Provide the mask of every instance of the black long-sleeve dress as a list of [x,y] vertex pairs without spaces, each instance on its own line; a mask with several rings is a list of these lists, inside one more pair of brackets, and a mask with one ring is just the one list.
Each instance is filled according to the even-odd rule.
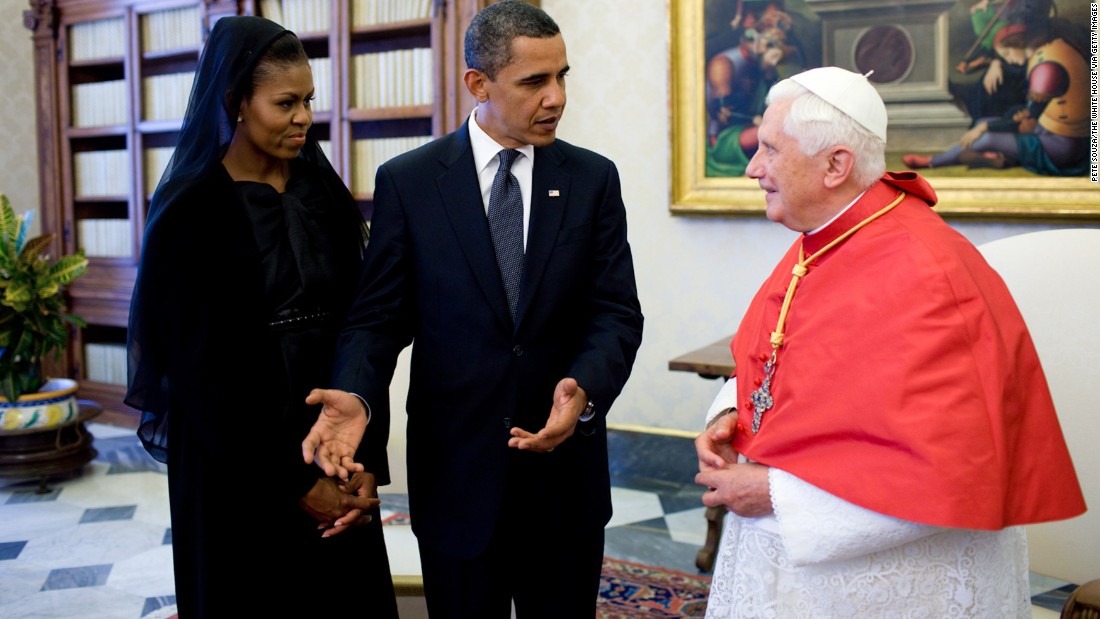
[[292,161],[292,177],[284,194],[265,184],[233,181],[219,162],[211,166],[192,186],[176,192],[147,230],[139,283],[146,364],[158,364],[169,398],[167,452],[177,604],[182,618],[258,616],[276,612],[349,617],[396,617],[396,608],[379,517],[339,535],[322,540],[315,521],[297,503],[324,473],[302,461],[299,447],[318,411],[302,403],[311,388],[328,384],[337,334],[355,287],[361,261],[362,219],[336,174],[300,159]]

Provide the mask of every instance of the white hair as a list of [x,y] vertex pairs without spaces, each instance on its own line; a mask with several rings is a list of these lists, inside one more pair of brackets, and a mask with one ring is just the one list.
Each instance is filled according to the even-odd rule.
[[791,104],[783,125],[784,133],[796,139],[804,155],[813,156],[830,146],[845,145],[853,151],[855,158],[852,176],[865,190],[885,174],[885,141],[874,134],[834,106],[793,80],[785,79],[777,83],[770,89],[766,99],[768,106],[780,100],[791,99]]

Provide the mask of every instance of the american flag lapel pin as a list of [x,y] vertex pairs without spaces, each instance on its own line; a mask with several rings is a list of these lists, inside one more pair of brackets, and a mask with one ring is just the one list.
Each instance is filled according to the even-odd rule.
[[554,198],[555,197],[559,197],[561,192],[557,189],[552,189],[548,191],[548,197]]

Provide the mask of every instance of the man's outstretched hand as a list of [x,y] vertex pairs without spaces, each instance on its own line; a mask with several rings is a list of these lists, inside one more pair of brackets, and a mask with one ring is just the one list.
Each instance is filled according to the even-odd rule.
[[326,475],[346,480],[351,473],[364,471],[363,465],[354,461],[355,453],[367,426],[367,414],[363,402],[356,396],[344,391],[329,389],[313,389],[305,400],[308,405],[323,404],[317,420],[310,430],[302,444],[302,455],[306,463],[315,462],[323,469]]
[[511,428],[508,447],[546,453],[550,452],[573,434],[587,401],[586,391],[578,385],[574,378],[564,378],[557,384],[553,397],[553,404],[546,425],[535,434],[518,427]]

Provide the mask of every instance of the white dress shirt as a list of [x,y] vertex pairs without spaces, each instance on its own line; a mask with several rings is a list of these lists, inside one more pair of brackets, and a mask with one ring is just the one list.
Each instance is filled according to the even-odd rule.
[[[494,178],[499,166],[499,153],[504,147],[499,144],[482,129],[476,121],[476,107],[468,121],[468,125],[475,164],[478,176],[484,207],[487,214],[490,195]],[[526,250],[531,204],[534,146],[526,145],[516,149],[522,154],[512,164],[511,171],[518,181],[523,201],[523,232],[524,250]]]

